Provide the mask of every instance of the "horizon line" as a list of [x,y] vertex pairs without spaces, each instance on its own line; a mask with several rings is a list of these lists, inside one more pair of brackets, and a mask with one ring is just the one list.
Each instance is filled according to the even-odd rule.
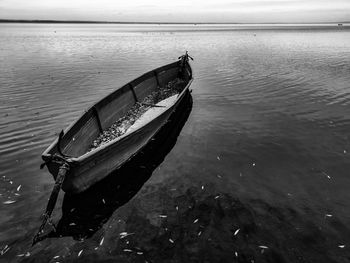
[[119,21],[111,21],[77,20],[71,20],[39,19],[0,19],[0,23],[56,23],[58,24],[63,23],[90,24],[195,24],[193,25],[200,24],[256,24],[301,24],[299,25],[306,24],[339,24],[350,23],[349,21],[343,21],[321,22],[264,22],[258,23],[254,22],[167,22],[145,21],[138,22],[134,21],[133,22]]

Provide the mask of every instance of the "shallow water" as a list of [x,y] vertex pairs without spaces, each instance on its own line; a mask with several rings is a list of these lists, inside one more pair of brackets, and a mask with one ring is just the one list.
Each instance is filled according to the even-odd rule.
[[[6,252],[0,260],[34,262],[89,260],[134,262],[251,262],[350,262],[350,178],[348,174],[350,167],[350,30],[347,26],[299,27],[184,26],[131,25],[68,25],[46,24],[36,25],[0,24],[0,210],[0,249]],[[39,169],[41,154],[63,128],[74,120],[93,103],[123,84],[149,70],[176,60],[186,50],[196,59],[192,63],[194,73],[192,110],[179,135],[165,151],[157,148],[151,151],[168,154],[150,164],[156,164],[138,183],[136,178],[140,171],[127,170],[135,179],[120,183],[122,189],[107,191],[108,198],[101,197],[96,190],[80,203],[87,219],[78,221],[77,230],[63,230],[64,238],[51,237],[31,248],[31,240],[40,224],[39,216],[43,211],[54,182],[48,171]],[[54,213],[54,221],[70,224],[62,207],[62,194]],[[65,207],[74,208],[77,201],[72,197],[64,196]],[[120,232],[135,233],[120,240]],[[92,227],[91,234],[87,234],[88,225]],[[108,206],[108,202],[121,204]],[[3,204],[9,200],[15,203]]]

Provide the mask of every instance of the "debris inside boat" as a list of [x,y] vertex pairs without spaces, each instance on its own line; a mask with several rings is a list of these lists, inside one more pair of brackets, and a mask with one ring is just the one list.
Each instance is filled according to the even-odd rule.
[[89,150],[89,152],[123,135],[128,132],[131,132],[135,130],[140,127],[150,119],[153,119],[156,114],[160,111],[172,105],[176,100],[177,96],[182,89],[186,82],[179,78],[174,79],[176,80],[170,81],[166,86],[160,87],[142,100],[142,102],[136,102],[134,106],[122,117],[118,120],[110,127],[102,132],[93,142]]

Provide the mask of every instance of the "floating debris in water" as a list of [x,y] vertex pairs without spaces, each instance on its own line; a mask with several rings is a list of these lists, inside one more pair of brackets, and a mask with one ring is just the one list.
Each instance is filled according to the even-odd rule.
[[327,214],[324,216],[328,217],[332,217],[334,215],[330,214]]
[[17,192],[18,191],[21,189],[21,185],[20,184],[17,188]]
[[15,255],[18,257],[29,257],[31,255],[30,252],[26,252],[25,254],[21,254]]
[[2,203],[6,205],[8,204],[11,204],[17,202],[14,200],[10,200],[6,201]]
[[322,172],[328,179],[332,179],[331,178],[327,173],[322,171]]
[[104,241],[104,237],[103,237],[100,242],[99,244],[101,247]]
[[339,248],[345,248],[345,245],[338,245]]
[[174,243],[174,241],[173,240],[169,238],[169,242]]
[[134,252],[130,249],[123,249],[124,252]]
[[240,172],[239,176],[240,174],[240,178],[241,177],[244,175]]
[[0,255],[4,255],[10,248],[8,245],[4,245],[6,246],[1,250]]
[[177,206],[175,207],[178,212],[179,208],[179,207]]
[[120,235],[120,239],[122,239],[130,235],[133,235],[134,233],[121,232],[119,235]]
[[143,252],[137,252],[138,255],[143,255]]
[[236,252],[235,251],[235,256],[238,257],[238,253]]
[[221,160],[219,156],[217,156],[217,160],[221,161],[219,160]]
[[13,181],[9,181],[10,184],[13,184]]
[[202,232],[200,231],[198,234],[198,236],[200,236]]
[[346,150],[343,151],[345,155],[347,152]]
[[235,236],[239,233],[240,229],[239,228],[234,232],[234,236]]
[[55,256],[54,255],[53,259],[56,259],[60,257],[59,255]]
[[213,198],[216,199],[217,199],[221,196],[218,195]]
[[255,162],[254,164],[253,162],[252,166],[256,166]]
[[83,251],[84,250],[80,250],[78,254],[78,257],[80,257]]
[[103,199],[102,200],[102,201],[105,205],[105,200]]
[[195,219],[193,223],[197,223],[199,219]]
[[222,177],[222,176],[218,174],[217,175],[217,176],[220,180]]
[[204,190],[204,185],[202,185],[201,189]]
[[260,245],[259,248],[264,249],[268,249],[268,247],[263,245]]
[[70,226],[75,226],[77,224],[73,222],[68,225]]
[[167,215],[159,215],[160,218],[167,218]]

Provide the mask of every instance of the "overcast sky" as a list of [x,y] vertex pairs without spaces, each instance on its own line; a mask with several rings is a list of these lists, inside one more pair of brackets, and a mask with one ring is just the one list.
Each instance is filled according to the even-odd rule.
[[268,22],[325,22],[350,21],[350,0],[190,0],[176,0],[172,1],[166,0],[0,0],[0,19],[44,19],[67,20],[89,20],[137,22],[145,21],[164,22],[245,22],[251,23]]

